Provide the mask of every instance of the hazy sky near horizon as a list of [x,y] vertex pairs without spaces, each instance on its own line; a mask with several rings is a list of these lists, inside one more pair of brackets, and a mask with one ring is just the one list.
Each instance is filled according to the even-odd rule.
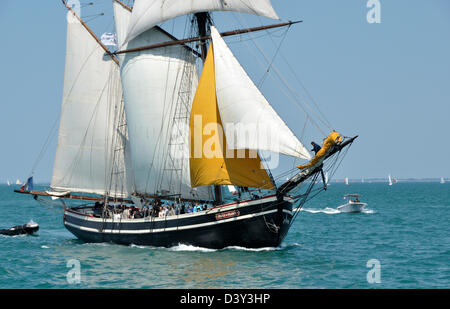
[[[260,45],[270,59],[276,54],[275,65],[287,73],[287,78],[292,81],[283,59],[287,59],[289,64],[334,128],[346,136],[359,135],[359,139],[351,149],[335,176],[337,178],[387,177],[389,173],[400,178],[450,177],[450,0],[381,0],[381,24],[367,22],[367,0],[271,0],[282,21],[303,19],[303,23],[291,27],[284,41],[282,31],[275,33],[275,41],[282,43],[279,54],[276,47],[266,38],[261,38]],[[0,51],[1,66],[0,83],[1,102],[0,127],[3,147],[0,153],[0,182],[19,178],[23,180],[28,176],[51,130],[59,118],[63,87],[66,31],[66,10],[60,0],[23,2],[12,0],[3,0],[0,9],[0,29],[3,45]],[[254,53],[248,50],[254,46],[231,39],[227,41],[237,57],[255,81],[265,79],[261,89],[274,107],[299,137],[304,125],[298,107],[283,98],[271,78],[265,78],[265,68],[259,63],[264,60],[255,47]],[[275,23],[271,20],[242,15],[222,13],[213,15],[220,31],[239,28],[242,19],[250,26]],[[50,182],[58,135],[53,135],[50,145],[35,172],[35,181]],[[95,28],[104,31],[112,31],[110,0],[99,0],[94,8],[107,14],[91,22]],[[309,136],[320,141],[323,136],[317,133]],[[293,81],[292,85],[301,93],[300,85]],[[164,27],[169,30],[172,24],[168,24]],[[305,142],[309,148],[310,139]]]

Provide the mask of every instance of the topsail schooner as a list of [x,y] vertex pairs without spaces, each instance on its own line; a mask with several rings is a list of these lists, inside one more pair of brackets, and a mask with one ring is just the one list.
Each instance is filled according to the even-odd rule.
[[[118,51],[109,50],[68,3],[63,0],[68,12],[66,62],[63,99],[57,148],[50,191],[43,192],[24,190],[18,192],[32,195],[39,201],[49,197],[65,205],[64,225],[77,237],[87,242],[104,242],[170,247],[181,243],[210,248],[223,248],[228,246],[257,247],[275,247],[280,245],[298,214],[292,207],[300,208],[310,198],[319,177],[325,168],[333,168],[339,157],[357,138],[346,138],[334,131],[325,139],[321,150],[313,157],[272,107],[233,54],[222,37],[293,25],[295,21],[221,33],[214,26],[210,11],[229,11],[253,14],[274,19],[279,19],[269,0],[201,0],[193,1],[171,0],[135,0],[133,8],[118,0],[113,1]],[[283,183],[278,185],[261,152],[277,153],[306,161]],[[181,15],[192,20],[193,36],[180,41],[157,25]],[[227,199],[224,188],[232,188],[232,197]],[[190,213],[184,210],[194,203],[196,212]],[[65,204],[75,200],[83,204],[70,207]]]

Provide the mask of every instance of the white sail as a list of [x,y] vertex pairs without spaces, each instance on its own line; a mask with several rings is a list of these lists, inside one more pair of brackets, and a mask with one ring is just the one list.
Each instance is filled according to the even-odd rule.
[[116,150],[117,126],[122,98],[118,67],[104,51],[77,19],[72,17],[68,19],[66,59],[63,98],[60,121],[58,144],[54,165],[51,186],[52,190],[102,194],[100,195],[127,196],[124,180],[112,176],[113,164],[119,163],[120,157],[123,161],[123,155],[117,155],[120,151]]
[[116,1],[113,0],[114,16],[115,23],[115,27],[117,35],[118,46],[120,47],[124,46],[125,41],[130,21],[131,17],[131,12]]
[[274,19],[279,19],[269,0],[135,0],[130,25],[128,30],[127,41],[129,41],[160,23],[173,18],[193,13],[211,11],[231,11],[245,13],[254,14]]
[[272,107],[250,78],[234,56],[216,29],[211,26],[211,30],[215,59],[215,66],[217,101],[227,140],[227,146],[231,149],[244,149],[268,151],[310,160],[311,156],[307,150]]
[[[186,102],[189,108],[185,112],[188,116],[198,81],[194,59],[189,60],[187,47],[182,46],[173,46],[128,54],[123,59],[121,70],[122,81],[127,118],[131,160],[133,172],[133,181],[135,192],[139,194],[181,194],[183,198],[202,199],[211,199],[211,193],[209,188],[202,188],[192,189],[190,185],[189,162],[189,117],[184,117],[185,126],[184,135],[177,136],[179,130],[174,129],[182,126],[179,122],[182,116],[175,125],[175,116],[181,88],[186,81],[184,78],[186,71],[190,71],[190,100]],[[163,31],[155,27],[149,30],[128,43],[128,47],[132,48],[171,40],[172,38]],[[178,147],[172,148],[169,143],[178,144]]]
[[393,185],[390,173],[388,176],[388,185],[391,186]]
[[345,184],[348,185],[349,185],[349,180],[346,176],[345,180]]
[[445,181],[443,177],[441,177],[440,183],[443,184],[445,184]]

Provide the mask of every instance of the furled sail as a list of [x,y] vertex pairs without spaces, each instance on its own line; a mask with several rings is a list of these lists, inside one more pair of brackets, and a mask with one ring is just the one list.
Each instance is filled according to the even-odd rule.
[[118,138],[117,125],[123,111],[121,100],[122,96],[120,84],[119,68],[104,51],[94,38],[90,35],[77,19],[69,14],[68,19],[66,61],[63,96],[58,143],[53,172],[51,186],[53,190],[101,194],[101,195],[122,196],[127,196],[125,174],[124,170],[121,177],[112,177],[113,164],[124,165],[123,152],[116,143]]
[[193,13],[211,11],[232,11],[259,15],[274,19],[279,19],[269,0],[135,0],[130,25],[128,30],[127,41],[132,39],[162,22],[176,17]]
[[[184,46],[172,46],[128,54],[123,58],[121,66],[121,73],[127,119],[134,188],[136,193],[141,194],[181,195],[183,198],[211,200],[212,196],[210,188],[191,188],[189,173],[189,147],[188,130],[184,128],[185,136],[181,134],[177,136],[182,130],[173,129],[182,125],[183,115],[178,115],[178,100],[188,92],[190,98],[184,103],[188,116],[198,80],[194,58]],[[127,43],[129,48],[169,41],[174,39],[156,26]],[[185,128],[189,126],[189,118],[184,116]],[[177,148],[170,144],[178,144]]]
[[218,107],[222,121],[226,126],[225,131],[229,149],[248,149],[274,152],[309,160],[312,158],[305,148],[271,106],[236,59],[214,26],[210,28],[213,42],[215,59],[215,75]]
[[226,136],[223,133],[223,126],[217,103],[215,79],[215,70],[214,66],[215,58],[212,45],[211,46],[205,63],[203,71],[192,107],[190,125],[191,139],[191,148],[190,171],[192,186],[221,185],[234,185],[248,187],[254,187],[270,189],[273,185],[267,172],[263,166],[257,152],[231,150],[227,148]]

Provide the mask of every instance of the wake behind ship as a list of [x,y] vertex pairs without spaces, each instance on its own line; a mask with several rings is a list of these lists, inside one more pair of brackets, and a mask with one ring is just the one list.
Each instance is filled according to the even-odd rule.
[[[280,246],[304,203],[326,187],[324,172],[334,172],[341,157],[356,138],[345,137],[328,127],[331,131],[313,157],[300,140],[281,118],[248,75],[225,41],[224,37],[292,26],[296,21],[220,33],[214,24],[211,11],[226,11],[252,14],[274,19],[279,19],[269,0],[258,1],[240,0],[187,2],[180,0],[135,0],[133,8],[118,0],[113,0],[116,35],[106,34],[100,39],[81,17],[76,8],[63,1],[68,11],[66,58],[63,98],[57,150],[54,165],[51,189],[45,192],[33,191],[32,178],[17,192],[32,195],[38,202],[63,204],[65,227],[83,241],[170,247],[181,244],[212,248],[235,246],[254,248]],[[301,161],[301,165],[274,178],[264,153],[280,154]],[[190,22],[190,37],[180,40],[156,25],[184,15]],[[310,114],[306,113],[305,124],[314,123]],[[315,189],[319,176],[324,186]]]

